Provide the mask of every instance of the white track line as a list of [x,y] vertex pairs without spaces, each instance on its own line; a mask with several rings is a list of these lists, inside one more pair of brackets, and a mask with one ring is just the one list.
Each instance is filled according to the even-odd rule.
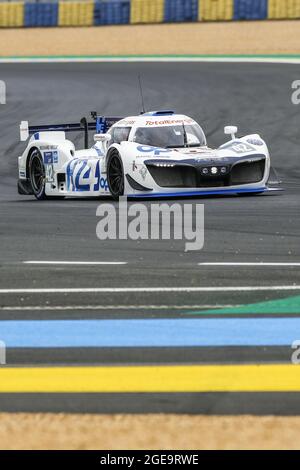
[[74,293],[160,293],[183,292],[238,292],[273,291],[291,291],[300,290],[300,285],[287,285],[275,286],[239,286],[217,287],[135,287],[89,288],[42,288],[0,289],[0,294],[41,294]]
[[108,62],[143,62],[204,62],[237,63],[267,63],[290,64],[300,64],[300,60],[298,57],[294,58],[290,57],[216,57],[174,57],[176,56],[164,57],[159,56],[145,57],[133,56],[131,57],[19,57],[12,58],[8,57],[0,58],[0,64],[7,63],[90,63],[97,62],[95,63]]
[[78,305],[70,306],[72,305],[60,306],[49,306],[45,305],[41,306],[10,306],[0,307],[0,311],[48,311],[81,310],[170,310],[168,309],[177,310],[181,310],[210,309],[229,308],[240,307],[240,305],[220,305],[215,305],[127,305],[114,305],[116,306],[111,305],[107,306],[103,305]]
[[294,262],[296,263],[290,262],[202,262],[197,264],[200,266],[239,266],[243,267],[243,266],[247,267],[251,266],[256,267],[300,267],[300,262]]
[[128,263],[126,262],[118,262],[120,261],[115,262],[95,261],[23,261],[23,264],[32,265],[84,265],[125,265]]
[[[250,266],[257,267],[300,267],[300,262],[292,263],[294,262],[202,262],[197,264],[200,266],[229,266],[252,267]],[[23,261],[22,264],[33,265],[95,265],[127,265],[127,262],[113,261],[111,262],[107,261]]]

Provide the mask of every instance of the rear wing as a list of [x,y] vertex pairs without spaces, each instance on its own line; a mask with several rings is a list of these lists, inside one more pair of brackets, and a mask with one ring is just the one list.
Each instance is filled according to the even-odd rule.
[[29,126],[28,121],[22,121],[20,124],[20,140],[25,141],[32,135],[36,135],[38,139],[39,132],[63,131],[64,132],[84,132],[84,142],[85,148],[89,147],[88,140],[89,142],[89,131],[96,131],[96,133],[106,133],[109,128],[124,117],[114,117],[98,116],[96,112],[92,112],[91,115],[94,121],[89,123],[85,117],[82,118],[79,123],[71,123],[57,124],[41,125]]
[[99,133],[106,133],[110,127],[120,120],[124,119],[124,117],[110,117],[98,115],[96,111],[92,111],[91,114],[92,119],[94,119],[96,127],[96,132]]

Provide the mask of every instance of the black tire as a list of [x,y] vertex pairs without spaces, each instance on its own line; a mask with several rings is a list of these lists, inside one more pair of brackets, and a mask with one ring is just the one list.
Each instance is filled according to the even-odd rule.
[[29,178],[33,193],[37,200],[42,200],[47,199],[45,192],[46,179],[45,174],[45,168],[42,156],[36,148],[31,154],[29,158],[29,166],[28,164],[29,172]]
[[29,179],[33,195],[39,200],[54,199],[61,200],[65,198],[64,196],[47,196],[45,193],[45,183],[46,185],[45,168],[42,156],[36,148],[31,154],[29,158],[29,166],[28,164],[29,172]]
[[124,171],[122,161],[118,151],[114,149],[110,154],[108,158],[107,167],[107,180],[110,192],[113,198],[117,200],[121,196],[124,194]]

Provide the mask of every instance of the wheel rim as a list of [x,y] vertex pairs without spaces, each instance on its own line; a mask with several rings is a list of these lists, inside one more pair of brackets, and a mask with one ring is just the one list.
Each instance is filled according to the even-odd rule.
[[41,160],[38,155],[34,155],[32,159],[31,164],[31,181],[33,188],[36,193],[38,193],[43,189],[45,178],[45,173],[43,164]]
[[123,178],[123,171],[122,164],[120,160],[117,156],[112,156],[109,167],[109,185],[112,193],[116,195],[120,195],[123,194],[124,183]]

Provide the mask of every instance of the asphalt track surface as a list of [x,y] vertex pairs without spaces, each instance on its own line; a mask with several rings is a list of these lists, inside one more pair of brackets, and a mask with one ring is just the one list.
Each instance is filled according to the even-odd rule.
[[[250,346],[222,339],[221,344],[214,346],[214,329],[210,330],[211,344],[205,345],[192,341],[189,347],[170,345],[173,329],[182,328],[181,323],[173,325],[160,345],[154,345],[146,322],[148,341],[133,339],[134,344],[89,344],[88,339],[76,346],[63,339],[59,346],[52,340],[62,333],[61,320],[122,320],[117,335],[127,337],[127,320],[185,320],[195,317],[195,312],[208,312],[212,309],[249,304],[299,295],[300,267],[280,264],[300,262],[300,138],[300,107],[291,104],[291,83],[300,76],[300,65],[264,64],[154,63],[37,64],[0,64],[0,78],[7,84],[7,105],[0,105],[1,138],[0,143],[0,321],[57,321],[57,331],[45,348],[17,341],[26,336],[21,323],[16,323],[15,335],[7,351],[7,367],[112,365],[231,364],[290,363],[291,349],[289,343],[260,344],[256,336]],[[253,197],[215,197],[175,202],[205,205],[205,243],[202,251],[184,252],[184,241],[99,241],[96,236],[96,210],[100,200],[72,199],[38,202],[31,197],[21,197],[16,193],[17,159],[25,145],[19,142],[18,127],[21,120],[28,120],[32,124],[76,122],[93,109],[104,115],[133,115],[141,110],[137,82],[138,72],[143,78],[146,107],[150,109],[173,109],[196,118],[204,129],[211,147],[224,143],[223,127],[228,124],[238,124],[240,134],[259,132],[269,144],[273,165],[283,182],[285,192]],[[17,393],[1,391],[0,411],[147,412],[263,413],[294,414],[300,412],[298,391],[266,393],[259,391],[226,393],[213,390],[207,392],[125,393],[121,390],[114,393],[23,393],[21,388]],[[127,264],[88,265],[24,264],[23,261],[61,261],[122,262]],[[275,263],[270,266],[210,266],[197,263],[256,262]],[[241,318],[237,315],[237,323],[230,336],[239,335]],[[201,318],[212,320],[219,314],[204,313]],[[180,286],[201,288],[195,291],[179,290]],[[169,289],[150,292],[142,290],[148,287]],[[295,339],[300,336],[300,320],[296,324]],[[73,136],[79,148],[83,138]],[[264,317],[276,319],[270,311]],[[37,324],[36,337],[41,334]],[[70,287],[79,292],[67,292]],[[81,292],[88,287],[92,292]],[[47,289],[39,292],[31,289]]]

